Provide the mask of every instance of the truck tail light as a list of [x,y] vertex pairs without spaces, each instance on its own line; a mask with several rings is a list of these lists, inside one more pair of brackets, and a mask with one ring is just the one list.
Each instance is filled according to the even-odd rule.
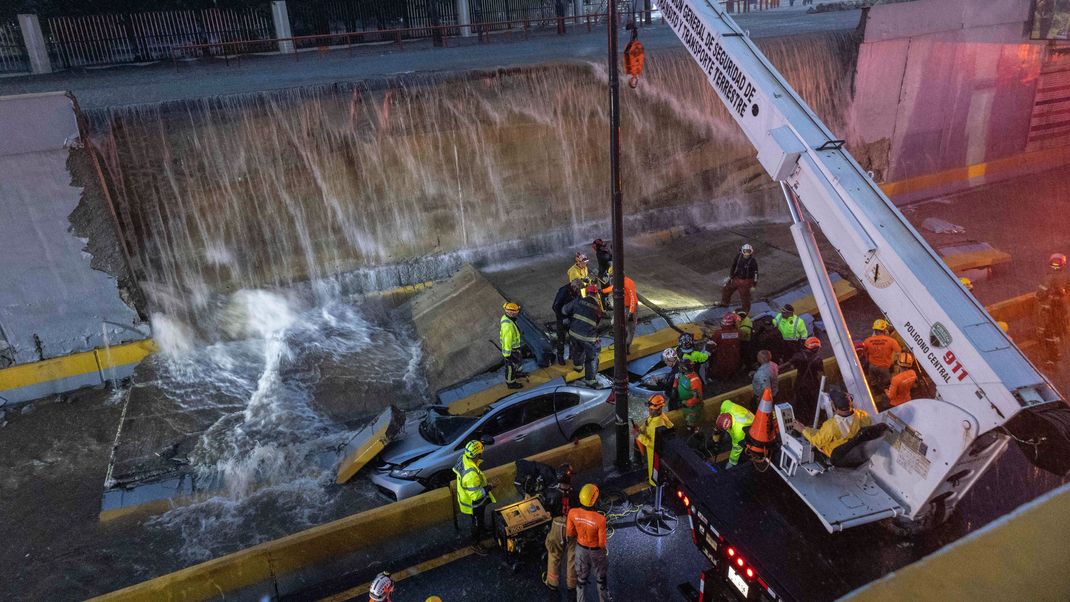
[[612,389],[608,397],[606,398],[605,403],[612,405],[615,405],[616,397],[616,391]]

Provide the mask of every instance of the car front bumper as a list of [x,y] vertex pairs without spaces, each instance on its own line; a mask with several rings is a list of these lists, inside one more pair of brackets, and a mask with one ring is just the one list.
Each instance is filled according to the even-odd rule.
[[370,479],[372,482],[381,493],[393,499],[393,501],[399,501],[417,495],[426,491],[425,486],[416,480],[412,480],[400,479],[389,476],[389,472],[372,472]]

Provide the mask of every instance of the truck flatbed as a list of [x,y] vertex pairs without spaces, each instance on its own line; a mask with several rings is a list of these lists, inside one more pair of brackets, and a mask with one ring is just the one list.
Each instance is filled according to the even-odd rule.
[[[752,588],[751,600],[764,599],[753,590],[769,589],[778,599],[815,601],[832,600],[920,558],[939,545],[935,532],[919,538],[904,537],[886,523],[874,523],[830,534],[812,512],[773,470],[762,470],[748,462],[730,470],[710,465],[680,439],[666,440],[661,460],[662,477],[668,484],[667,496],[682,501],[686,497],[697,544],[711,562],[727,588],[728,546],[735,550],[734,560],[744,559],[744,567],[752,568],[756,575],[749,582],[764,581],[766,588]],[[712,526],[713,544],[706,536],[703,518]]]

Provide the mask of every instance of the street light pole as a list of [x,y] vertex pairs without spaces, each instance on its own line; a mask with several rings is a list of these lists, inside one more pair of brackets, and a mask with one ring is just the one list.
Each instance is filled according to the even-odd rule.
[[630,446],[627,365],[627,341],[624,300],[624,278],[625,272],[623,234],[623,219],[620,164],[620,142],[619,138],[620,120],[617,38],[617,0],[610,0],[608,12],[608,60],[610,115],[611,212],[613,255],[613,293],[614,357],[613,386],[616,402],[616,464],[620,469],[629,466]]

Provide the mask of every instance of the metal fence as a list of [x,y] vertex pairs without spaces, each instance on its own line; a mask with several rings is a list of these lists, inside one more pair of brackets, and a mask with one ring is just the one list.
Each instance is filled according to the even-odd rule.
[[16,20],[5,21],[0,19],[0,73],[20,73],[29,71],[30,67],[20,27]]
[[209,9],[194,11],[173,11],[49,18],[47,22],[47,36],[54,65],[62,68],[150,61],[168,58],[172,47],[185,45],[270,39],[274,37],[274,28],[270,8],[266,6],[243,10]]
[[[305,36],[405,29],[409,38],[432,36],[432,26],[458,25],[456,2],[452,0],[409,0],[405,3],[394,0],[289,0],[287,4],[294,36]],[[555,0],[469,0],[469,22],[540,22],[555,17]],[[565,0],[571,13],[572,0]]]

